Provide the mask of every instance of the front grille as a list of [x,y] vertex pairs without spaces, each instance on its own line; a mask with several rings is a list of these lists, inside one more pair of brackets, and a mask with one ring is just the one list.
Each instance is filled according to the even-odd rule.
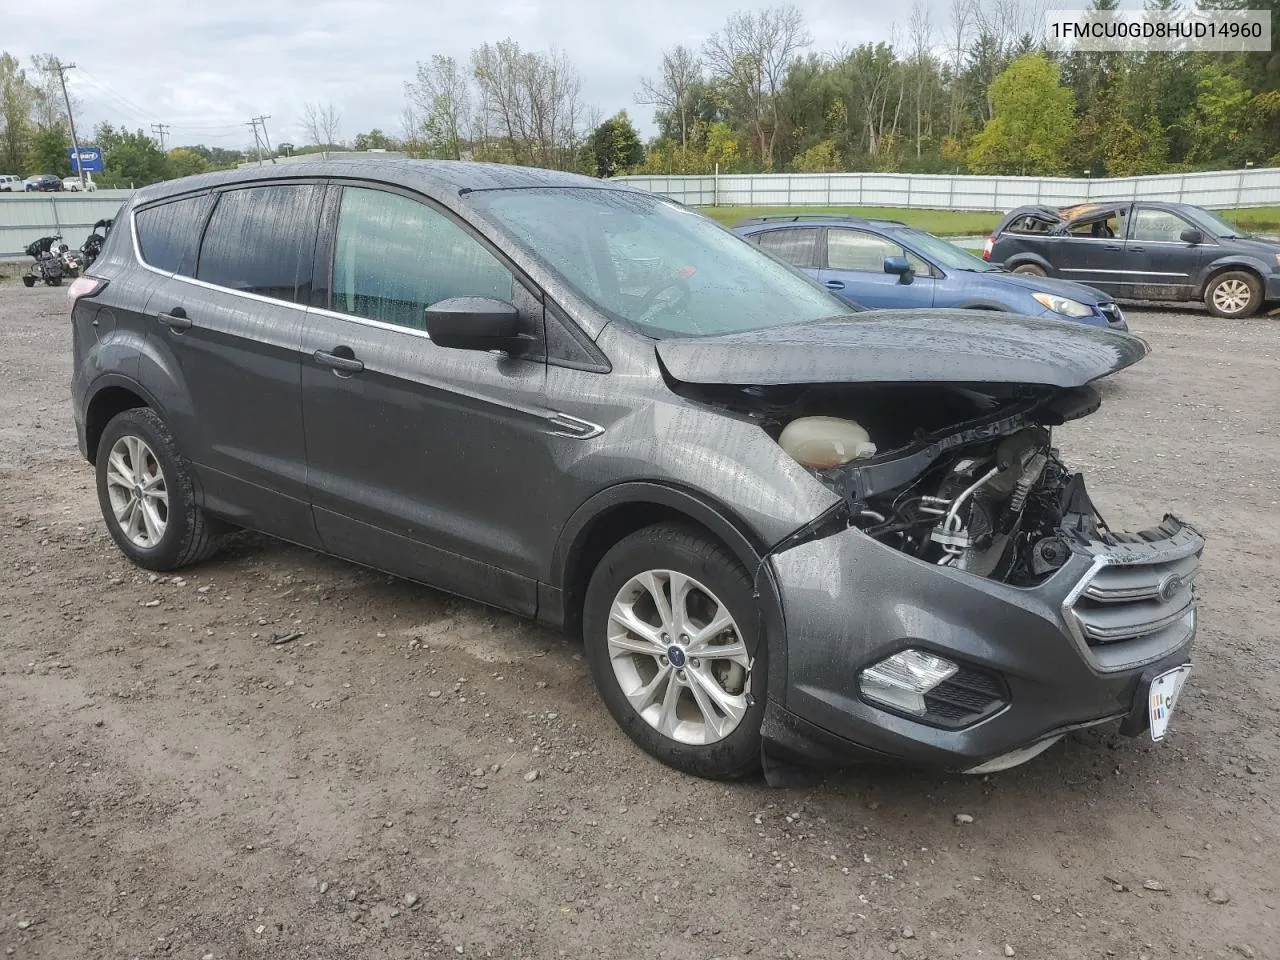
[[1124,320],[1123,314],[1119,306],[1115,302],[1099,304],[1099,309],[1109,324],[1114,326],[1122,324]]
[[999,711],[1009,701],[1007,690],[999,675],[962,663],[957,672],[925,695],[926,712],[923,718],[926,722],[939,726],[954,729],[971,725]]
[[1091,543],[1088,548],[1095,558],[1095,565],[1069,601],[1065,611],[1070,627],[1096,666],[1104,670],[1119,670],[1156,659],[1181,645],[1194,633],[1196,621],[1195,583],[1203,541],[1194,530],[1169,517],[1159,527],[1136,534],[1116,534],[1110,544]]

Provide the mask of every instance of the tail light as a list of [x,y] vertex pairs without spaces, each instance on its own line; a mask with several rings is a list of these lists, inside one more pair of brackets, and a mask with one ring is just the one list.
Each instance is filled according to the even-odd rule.
[[73,304],[82,298],[95,296],[107,286],[107,281],[86,276],[82,276],[75,279],[67,290],[67,298]]
[[986,240],[984,244],[981,256],[984,261],[990,261],[996,237],[990,235]]

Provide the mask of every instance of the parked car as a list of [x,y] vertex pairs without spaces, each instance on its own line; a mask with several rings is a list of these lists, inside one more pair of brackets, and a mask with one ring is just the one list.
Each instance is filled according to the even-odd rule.
[[1216,214],[1189,204],[1149,201],[1076,204],[1062,209],[1043,206],[1019,207],[1006,215],[984,246],[983,258],[1019,274],[1068,278],[1094,286],[1115,296],[1133,299],[1188,302],[1200,300],[1218,317],[1245,317],[1253,314],[1268,302],[1280,301],[1280,243],[1249,236]]
[[62,181],[63,189],[72,192],[89,192],[96,191],[97,186],[91,177],[87,176],[83,184],[78,176],[64,178]]
[[961,308],[1011,311],[1028,315],[1058,317],[1123,331],[1128,329],[1122,312],[1110,296],[1078,283],[1014,275],[945,240],[898,222],[824,214],[780,214],[750,218],[736,225],[734,232],[817,279],[845,301],[870,308]]
[[1072,730],[1113,721],[1159,740],[1190,664],[1201,536],[1172,516],[1135,535],[1108,528],[1050,440],[1052,427],[1098,408],[1096,381],[1142,360],[1142,340],[1097,327],[1005,314],[936,309],[853,312],[821,286],[698,214],[652,194],[560,172],[457,162],[332,160],[223,172],[154,185],[133,193],[90,271],[72,284],[73,402],[81,452],[93,463],[105,525],[123,553],[145,569],[171,570],[209,557],[227,529],[246,527],[555,625],[580,638],[601,697],[626,734],[663,762],[704,777],[734,777],[783,762],[840,763],[873,757],[974,772],[1002,769],[1032,757]]
[[0,192],[25,192],[25,184],[22,178],[15,175],[0,175]]
[[25,181],[25,191],[44,192],[57,192],[63,190],[63,184],[61,178],[51,174],[29,176]]

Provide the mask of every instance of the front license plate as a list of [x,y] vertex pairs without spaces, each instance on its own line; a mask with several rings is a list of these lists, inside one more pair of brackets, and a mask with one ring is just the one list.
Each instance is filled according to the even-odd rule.
[[1151,739],[1158,742],[1163,739],[1180,693],[1191,669],[1191,664],[1185,664],[1153,678],[1150,685],[1148,698]]

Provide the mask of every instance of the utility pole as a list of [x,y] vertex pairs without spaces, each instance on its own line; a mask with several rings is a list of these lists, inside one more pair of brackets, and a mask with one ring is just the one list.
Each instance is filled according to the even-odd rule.
[[262,157],[261,142],[258,133],[258,118],[253,118],[244,124],[252,127],[255,144],[255,149],[259,166],[262,162]]
[[161,151],[165,152],[165,138],[167,130],[170,129],[170,125],[163,123],[154,123],[150,125],[153,133],[157,134],[159,141]]
[[74,118],[65,81],[65,72],[76,67],[76,63],[64,64],[57,57],[52,60],[52,68],[58,72],[60,82],[67,110],[75,159],[75,169],[79,177],[83,189],[85,185],[85,175],[82,165],[79,146],[74,123]]

